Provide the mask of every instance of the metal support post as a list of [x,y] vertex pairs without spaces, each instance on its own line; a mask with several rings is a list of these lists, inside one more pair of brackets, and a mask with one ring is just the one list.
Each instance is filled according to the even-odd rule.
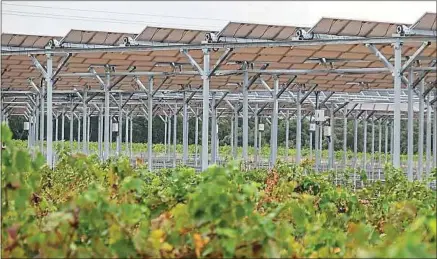
[[408,167],[407,172],[408,178],[411,182],[413,179],[413,156],[414,150],[413,152],[414,144],[414,132],[413,122],[414,118],[413,109],[413,86],[412,84],[414,80],[414,75],[413,69],[410,69],[409,75],[408,96],[408,118],[407,135],[408,135],[407,139],[408,145],[407,149],[408,157],[408,161],[407,165]]
[[378,170],[378,180],[381,180],[381,176],[382,162],[382,122],[380,118],[379,122],[378,137],[378,165],[379,163]]
[[129,135],[130,141],[130,149],[129,153],[132,160],[134,154],[133,153],[133,119],[132,115],[129,119],[130,121],[129,125],[130,127],[130,131]]
[[[433,156],[434,160],[433,167],[436,168],[437,168],[437,103],[434,103],[434,117],[433,121],[434,131],[434,135],[433,141],[434,139],[433,150]],[[434,94],[434,98],[437,98],[437,89],[435,89]]]
[[[248,123],[248,95],[249,79],[247,70],[243,72],[243,88],[242,93],[243,91],[243,154],[243,161],[246,163],[248,159],[248,132],[249,128]],[[245,65],[245,69],[247,69],[247,65],[246,63]],[[275,93],[276,95],[278,91],[276,89]],[[278,81],[277,78],[275,82]]]
[[45,126],[45,114],[46,116],[45,109],[45,101],[44,97],[45,93],[45,88],[46,90],[45,84],[42,84],[42,89],[40,97],[40,122],[40,139],[39,137],[40,143],[40,152],[43,153],[44,153],[44,144]]
[[311,130],[309,136],[310,152],[310,158],[312,161],[313,157],[313,133]]
[[296,164],[300,164],[301,160],[301,140],[302,122],[301,105],[300,101],[301,97],[301,90],[299,87],[297,94],[297,107],[296,116],[297,114],[296,121],[297,124],[296,129]]
[[426,101],[427,106],[426,123],[426,171],[426,177],[429,177],[431,170],[431,162],[432,164],[431,157],[431,133],[432,127],[431,127],[433,123],[432,121],[431,112],[432,108],[430,104],[430,97],[429,95]]
[[[262,131],[259,131],[258,134],[258,139],[259,143],[258,141],[259,156],[262,156],[259,154],[262,154],[261,149],[262,151]],[[259,160],[258,160],[256,165],[259,166]],[[261,117],[260,120],[261,122]]]
[[123,115],[122,107],[123,103],[123,98],[121,93],[119,93],[119,108],[118,123],[117,142],[117,156],[121,156],[122,152],[122,135]]
[[195,165],[197,168],[198,164],[198,148],[199,130],[199,113],[198,108],[196,108],[195,121]]
[[220,155],[219,148],[220,150],[220,145],[219,138],[220,140],[219,133],[219,126],[218,128],[219,124],[219,117],[217,117],[216,120],[216,162],[220,159]]
[[374,165],[375,157],[375,128],[374,117],[372,118],[371,131],[371,177],[372,182],[374,179],[374,173],[375,169]]
[[289,110],[287,110],[287,114],[285,119],[286,121],[285,138],[285,157],[286,161],[288,161],[289,155],[289,124]]
[[393,72],[394,80],[394,117],[393,136],[394,134],[393,143],[393,149],[392,153],[393,157],[393,166],[396,168],[400,168],[400,150],[401,144],[400,140],[401,132],[401,105],[400,107],[401,99],[401,81],[402,83],[401,76],[402,78],[401,72],[402,66],[401,62],[402,54],[402,49],[401,44],[398,39],[394,45],[394,68]]
[[[367,171],[367,128],[368,130],[367,125],[368,125],[366,117],[367,117],[366,115],[365,118],[363,120],[363,154],[363,169]],[[365,114],[367,115],[367,113]]]
[[53,168],[53,118],[53,105],[52,100],[53,94],[52,96],[53,91],[52,70],[53,70],[52,61],[52,57],[49,53],[47,56],[47,62],[46,66],[47,66],[46,76],[45,80],[47,85],[47,162],[50,168]]
[[201,166],[202,171],[206,170],[208,166],[208,141],[209,133],[208,135],[209,111],[209,99],[210,67],[210,60],[209,49],[203,49],[204,59],[203,65],[204,65],[202,77],[203,81],[203,93],[202,91],[203,98],[202,105],[203,103],[202,120],[202,157],[201,155],[202,161],[202,168]]
[[237,107],[235,107],[234,116],[234,133],[233,131],[234,137],[233,135],[234,141],[234,143],[233,156],[235,160],[237,158],[238,150],[238,112]]
[[[125,143],[126,155],[130,157],[131,157],[129,146],[129,118],[127,114],[126,118],[125,127]],[[103,125],[103,117],[102,119],[102,127]]]
[[83,98],[83,126],[82,130],[83,138],[82,136],[83,148],[82,146],[83,152],[84,154],[88,154],[87,137],[87,126],[88,122],[87,121],[88,117],[87,112],[87,105],[85,101],[87,98],[87,91],[84,91]]
[[164,134],[163,139],[164,147],[164,151],[165,155],[168,155],[168,149],[167,136],[168,124],[168,120],[167,116],[164,115],[164,118],[166,119],[163,120],[164,124]]
[[55,142],[58,142],[59,138],[59,133],[58,135],[59,127],[59,119],[58,117],[60,116],[55,115]]
[[235,160],[235,146],[234,139],[235,141],[234,134],[234,115],[232,115],[231,118],[231,125],[230,140],[232,156]]
[[81,135],[81,123],[80,116],[77,116],[78,123],[77,132],[77,152],[80,152]]
[[212,95],[211,104],[211,111],[212,109],[211,116],[211,164],[215,164],[216,163],[217,153],[216,155],[217,147],[217,125],[216,123],[217,117],[215,105],[215,92],[212,92],[211,95]]
[[89,151],[89,146],[91,131],[90,132],[91,126],[91,117],[92,116],[88,115],[87,122],[87,127],[86,142],[86,147],[87,145],[86,149],[88,153]]
[[63,108],[62,110],[61,117],[62,115],[61,122],[61,134],[62,148],[64,148],[65,138],[65,108]]
[[255,107],[254,118],[254,148],[255,154],[254,161],[255,159],[255,164],[258,164],[258,156],[259,152],[258,147],[258,130],[259,132],[258,123],[258,110],[259,108],[257,103]]
[[110,146],[109,154],[109,158],[112,155],[113,151],[112,142],[113,144],[113,117],[115,116],[111,115],[110,116],[109,123],[110,121],[109,128],[109,134],[110,132],[109,139],[109,148]]
[[274,80],[273,101],[272,121],[271,130],[271,151],[270,168],[272,168],[275,166],[277,157],[277,142],[278,122],[278,99],[277,97],[279,89],[279,78],[275,76],[274,75]]
[[335,125],[334,114],[334,110],[332,107],[330,110],[330,122],[331,134],[329,144],[329,168],[332,170],[334,167],[334,150],[335,132]]
[[148,142],[148,167],[149,171],[153,170],[152,158],[153,152],[153,86],[154,82],[153,77],[149,77],[148,94]]
[[356,116],[354,119],[354,143],[353,147],[354,151],[354,161],[353,168],[355,169],[357,168],[358,156],[357,158],[358,146],[358,119]]
[[[74,119],[74,114],[72,108],[70,112],[69,123],[69,132],[70,138],[69,136],[70,146],[70,152],[73,152],[73,142],[74,134],[73,136]],[[73,108],[73,107],[74,106],[70,107]]]
[[[315,124],[316,128],[315,129],[315,165],[316,171],[319,171],[320,161],[320,154],[319,150],[320,146],[319,141],[320,143],[320,129],[319,131],[320,126],[319,122],[316,121]],[[316,102],[315,109],[317,110],[319,107],[319,93],[321,92],[315,92],[316,98]]]
[[184,95],[183,112],[183,139],[182,137],[183,143],[183,164],[186,165],[188,158],[188,114],[188,106],[186,92],[184,92],[183,95]]
[[98,112],[98,133],[97,131],[98,137],[98,152],[100,160],[103,160],[103,153],[102,144],[103,122],[103,106]]
[[169,152],[168,152],[170,155],[171,151],[171,143],[172,129],[171,124],[172,126],[172,121],[171,116],[168,116],[168,137],[167,135],[168,140],[167,140]]
[[385,163],[389,162],[388,161],[388,143],[389,127],[389,122],[387,118],[385,125],[385,146],[384,144],[385,152]]
[[348,124],[347,113],[347,108],[345,108],[344,115],[343,135],[343,162],[345,169],[348,161],[347,152],[347,136],[348,130],[347,128]]
[[174,122],[173,123],[173,167],[176,167],[177,153],[177,112],[176,114],[177,108],[177,104],[175,104]]
[[109,71],[107,71],[106,74],[106,83],[104,87],[104,106],[105,104],[104,112],[105,110],[104,119],[104,150],[103,157],[105,161],[109,158],[110,146],[110,117],[109,96],[109,89],[111,82],[110,83],[111,77]]

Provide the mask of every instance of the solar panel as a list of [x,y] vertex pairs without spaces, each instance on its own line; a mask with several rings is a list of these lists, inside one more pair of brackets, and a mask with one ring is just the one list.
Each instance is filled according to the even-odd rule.
[[30,35],[14,34],[2,33],[1,38],[1,42],[2,46],[18,47],[29,48],[42,48],[47,45],[48,41],[51,39],[56,39],[58,40],[62,37],[54,36],[46,36]]
[[185,44],[194,43],[199,43],[205,39],[205,35],[208,31],[194,30],[190,30],[173,28],[155,27],[151,27],[147,26],[134,40],[141,41],[155,42],[172,43],[181,43]]
[[134,34],[124,33],[97,31],[74,30],[70,30],[70,31],[61,41],[65,43],[82,44],[103,45],[119,45],[122,41],[124,37],[134,37]]
[[398,24],[382,22],[370,21],[353,20],[345,19],[327,18],[323,18],[316,23],[316,25],[309,31],[318,34],[326,34],[340,36],[370,37],[377,37],[390,36],[396,32],[396,27]]
[[436,31],[437,29],[437,14],[435,13],[426,13],[410,28],[420,30],[431,30]]
[[235,38],[257,39],[270,40],[289,40],[294,37],[297,29],[297,27],[293,26],[286,26],[270,25],[249,23],[245,23],[229,22],[218,35],[221,36]]

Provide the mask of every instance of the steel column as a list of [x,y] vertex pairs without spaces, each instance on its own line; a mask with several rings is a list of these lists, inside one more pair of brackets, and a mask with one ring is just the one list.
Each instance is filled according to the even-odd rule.
[[384,144],[385,152],[385,163],[389,162],[388,161],[388,143],[389,127],[389,122],[387,118],[385,125],[385,146]]
[[[320,139],[320,132],[319,128],[320,128],[319,122],[315,121],[315,161],[315,165],[316,171],[319,171],[320,161],[320,143],[319,145]],[[315,108],[316,110],[319,109],[319,93],[321,92],[316,92],[315,95],[316,95]]]
[[196,108],[195,121],[195,165],[197,168],[198,164],[198,148],[199,130],[199,113],[198,108]]
[[44,97],[45,93],[45,88],[46,90],[45,84],[42,84],[41,86],[40,105],[40,133],[40,139],[39,137],[40,143],[40,152],[42,152],[43,154],[44,148],[45,122],[45,101]]
[[80,152],[80,146],[81,138],[80,140],[81,134],[81,123],[80,116],[77,116],[78,123],[77,134],[77,152]]
[[85,101],[87,98],[87,91],[84,91],[83,98],[83,126],[82,130],[83,138],[82,136],[83,148],[82,146],[83,152],[84,154],[88,154],[87,143],[87,123],[88,125],[87,118],[88,120],[87,111],[87,105]]
[[[129,146],[129,119],[128,115],[126,115],[125,130],[125,143],[126,155],[130,157],[131,157]],[[102,119],[102,127],[103,125],[103,117]]]
[[371,167],[371,171],[372,175],[371,180],[374,180],[374,173],[375,169],[374,165],[375,157],[375,128],[374,117],[372,117],[371,132]]
[[[434,120],[433,118],[434,126],[434,142],[433,147],[434,145],[433,152],[434,164],[434,168],[437,168],[437,103],[434,103]],[[437,98],[437,88],[434,92],[434,98]]]
[[65,108],[62,109],[61,117],[62,115],[61,122],[61,136],[62,144],[62,148],[64,148],[65,138]]
[[70,146],[70,152],[73,152],[73,140],[74,136],[73,132],[74,122],[74,114],[72,108],[73,110],[73,104],[72,102],[71,107],[69,121],[69,132],[70,138],[69,136]]
[[98,152],[100,160],[103,160],[103,153],[102,144],[103,122],[103,107],[100,108],[98,112],[98,148]]
[[168,146],[167,139],[168,121],[167,115],[166,117],[164,114],[164,118],[166,119],[163,120],[164,124],[164,137],[163,135],[164,151],[165,155],[168,155],[168,151],[167,146]]
[[347,136],[348,131],[347,127],[348,125],[347,112],[347,108],[345,108],[344,115],[343,135],[343,162],[345,169],[348,161],[347,152]]
[[[248,86],[249,88],[248,82],[249,84],[248,72],[244,70],[243,77],[243,128],[243,150],[242,154],[243,160],[246,163],[248,159],[248,132],[249,128],[248,123],[248,105],[249,107],[248,100]],[[276,95],[277,93],[277,89],[275,93]]]
[[[367,171],[367,123],[368,125],[366,115],[363,121],[363,162],[363,169]],[[367,113],[366,114],[367,116]]]
[[270,164],[270,168],[272,168],[275,166],[277,157],[277,142],[278,122],[278,99],[277,97],[279,89],[279,78],[275,76],[274,79],[273,101],[272,121],[271,130],[271,153]]
[[59,129],[59,121],[58,117],[60,116],[56,115],[55,116],[55,140],[53,141],[58,142],[59,138],[58,139],[59,135],[58,133]]
[[176,162],[177,158],[177,112],[176,114],[177,108],[177,104],[175,104],[175,108],[173,127],[173,166],[176,167],[177,161]]
[[167,139],[168,137],[167,144],[168,142],[168,147],[169,155],[171,152],[171,142],[172,130],[173,132],[172,127],[172,120],[171,116],[172,115],[168,116],[168,134]]
[[92,116],[88,115],[87,122],[87,128],[86,141],[87,151],[89,154],[89,146],[91,131],[90,132],[91,126],[91,117]]
[[202,163],[201,170],[203,171],[208,168],[208,139],[209,135],[208,129],[209,125],[209,95],[210,89],[209,91],[210,75],[210,60],[209,49],[203,49],[204,59],[204,65],[202,78],[203,80],[203,89],[202,93],[203,97],[202,105],[203,103],[202,120],[202,157],[201,155]]
[[110,146],[110,138],[110,127],[110,117],[109,96],[109,90],[111,77],[109,71],[107,71],[106,74],[106,83],[104,87],[104,103],[105,107],[104,109],[105,113],[104,117],[104,150],[103,157],[105,161],[109,158]]
[[402,54],[402,48],[399,40],[398,39],[394,45],[394,69],[393,73],[394,79],[394,115],[393,137],[394,135],[393,142],[393,148],[392,152],[393,160],[393,166],[396,168],[400,168],[400,152],[401,142],[400,138],[401,134],[401,109],[400,105],[401,101],[401,81],[402,83],[401,76],[402,78],[401,72],[402,66],[401,62]]
[[302,122],[301,105],[300,101],[301,97],[301,90],[299,87],[297,94],[297,103],[296,101],[297,108],[296,115],[297,113],[296,121],[297,125],[296,126],[296,164],[300,164],[301,160],[301,142]]
[[285,157],[286,161],[288,161],[289,155],[289,119],[289,110],[287,110],[287,114],[285,119],[286,121],[285,138]]
[[182,124],[183,130],[183,157],[182,161],[184,165],[186,165],[188,158],[188,114],[188,106],[186,92],[184,92],[183,95],[184,99],[183,106],[183,126]]
[[413,152],[414,144],[414,134],[413,119],[414,121],[413,115],[414,117],[413,110],[413,86],[412,84],[414,80],[413,69],[410,69],[408,82],[409,80],[408,91],[408,117],[407,136],[408,148],[407,146],[408,160],[407,166],[408,166],[407,172],[408,178],[411,182],[413,179],[413,156],[414,150]]
[[129,118],[130,122],[129,124],[130,128],[130,135],[129,133],[130,141],[130,151],[129,151],[131,159],[133,156],[133,118],[132,116]]
[[238,112],[237,107],[235,107],[234,114],[234,133],[233,131],[234,137],[234,143],[233,156],[235,160],[237,158],[238,150]]
[[424,132],[424,127],[425,107],[425,103],[423,97],[423,93],[425,90],[425,82],[423,79],[420,83],[419,92],[419,131],[418,148],[418,157],[419,155],[418,161],[418,165],[417,178],[422,181],[423,167],[423,152]]
[[255,159],[255,164],[258,164],[258,156],[259,152],[258,147],[258,130],[259,132],[258,125],[258,108],[259,110],[258,104],[255,105],[254,120],[254,148],[255,154],[254,161]]
[[335,126],[334,113],[334,109],[331,108],[330,111],[330,123],[331,133],[329,145],[329,168],[332,170],[334,167],[334,150],[335,132]]
[[152,160],[153,161],[152,157],[153,153],[153,86],[154,82],[153,77],[149,77],[148,93],[147,97],[148,97],[148,139],[148,166],[149,172],[153,170]]
[[217,147],[217,125],[216,123],[217,117],[215,105],[215,92],[212,92],[211,95],[212,95],[211,104],[211,151],[211,164],[215,164],[216,163],[217,153],[216,155]]
[[426,168],[426,177],[429,177],[431,170],[431,162],[432,164],[431,157],[431,133],[432,127],[431,127],[433,123],[432,121],[431,112],[432,108],[430,104],[430,95],[426,100],[427,109],[426,120]]
[[355,169],[357,168],[358,156],[357,158],[358,146],[358,119],[356,116],[354,119],[354,143],[353,147],[354,151],[354,161],[353,168]]
[[235,159],[235,146],[234,141],[235,143],[234,132],[234,116],[231,116],[231,129],[230,138],[231,150],[233,158]]
[[378,176],[378,180],[381,180],[381,174],[382,156],[382,122],[380,118],[379,122],[378,137],[378,155],[379,161]]
[[122,109],[123,101],[122,95],[123,94],[119,93],[119,108],[118,123],[117,142],[117,156],[121,156],[122,154],[122,132],[123,118],[123,113]]
[[46,74],[47,74],[45,79],[47,86],[47,162],[50,168],[53,168],[53,113],[53,105],[52,101],[53,95],[52,93],[53,89],[52,73],[53,75],[52,57],[51,55],[47,55]]

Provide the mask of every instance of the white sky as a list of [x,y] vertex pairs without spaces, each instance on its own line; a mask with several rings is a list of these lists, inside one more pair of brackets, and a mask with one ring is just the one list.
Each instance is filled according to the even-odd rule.
[[65,36],[70,29],[97,30],[119,32],[140,33],[147,25],[154,26],[214,30],[219,30],[225,26],[228,21],[235,21],[284,25],[306,26],[311,27],[322,17],[329,17],[405,23],[414,23],[426,12],[436,12],[437,6],[437,1],[365,1],[359,2],[331,1],[312,2],[306,1],[261,1],[257,2],[245,1],[227,1],[223,2],[215,1],[176,2],[165,1],[144,2],[136,1],[130,2],[78,1],[52,2],[36,1],[27,2],[15,1],[2,1],[2,33],[13,33],[58,36]]

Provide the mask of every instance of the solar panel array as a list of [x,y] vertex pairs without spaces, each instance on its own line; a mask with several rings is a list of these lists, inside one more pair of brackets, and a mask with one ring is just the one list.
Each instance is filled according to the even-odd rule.
[[[350,45],[341,44],[335,45],[300,46],[294,47],[247,47],[235,49],[219,70],[240,70],[239,62],[245,61],[253,63],[255,69],[267,64],[271,70],[304,69],[311,70],[315,69],[384,68],[384,64],[365,46],[361,44]],[[302,27],[230,22],[220,32],[213,32],[219,37],[235,39],[271,41],[293,40],[299,28],[315,34],[328,34],[333,36],[364,37],[369,38],[390,36],[395,33],[397,24],[393,23],[327,18],[323,18],[311,28]],[[160,43],[197,44],[203,41],[208,31],[155,27],[148,27],[138,34],[79,30],[72,30],[63,37],[57,37],[13,34],[2,34],[2,47],[43,49],[50,39],[55,39],[64,44],[85,44],[93,46],[119,46],[126,37],[139,42]],[[115,67],[116,71],[126,71],[134,65],[137,71],[171,72],[175,69],[168,64],[177,64],[184,71],[193,70],[184,54],[177,50],[150,51],[115,53],[74,53],[60,73],[86,73],[92,65],[98,73],[103,73],[103,66],[108,64]],[[365,89],[393,89],[393,78],[390,71],[367,74],[340,74],[324,72],[298,75],[294,83],[303,84],[317,84],[317,91],[359,92]],[[37,70],[29,56],[2,56],[2,88],[13,90],[29,90],[28,77],[38,82],[42,74]],[[87,86],[93,89],[100,89],[99,81],[91,77],[60,77],[55,85],[56,89],[72,89],[78,86]],[[178,90],[184,85],[199,86],[203,84],[200,75],[175,75],[166,80],[162,89]],[[226,89],[239,92],[238,84],[242,82],[242,75],[230,75],[226,76],[212,76],[210,84],[210,89]],[[411,25],[412,29],[436,31],[436,13],[426,13],[415,23]],[[423,66],[428,66],[437,56],[437,46],[435,40],[418,58]],[[421,43],[409,43],[402,46],[402,57],[412,56]],[[393,47],[388,45],[375,45],[388,60],[393,60]],[[136,85],[130,76],[116,88],[128,90],[136,89]],[[189,53],[202,68],[203,54],[201,50],[190,50]],[[224,51],[220,49],[210,53],[211,64],[215,64]],[[436,81],[436,72],[431,72],[424,79],[430,84]],[[53,68],[57,67],[63,56],[55,55],[53,59]],[[272,76],[261,75],[268,85],[273,86]],[[164,76],[155,76],[155,85],[164,81]],[[251,90],[265,89],[258,81]],[[281,75],[280,83],[286,82],[291,76]],[[37,59],[45,65],[45,56],[38,54]],[[142,81],[147,77],[140,77]],[[326,63],[320,61],[326,59]],[[112,80],[117,79],[113,75]]]

